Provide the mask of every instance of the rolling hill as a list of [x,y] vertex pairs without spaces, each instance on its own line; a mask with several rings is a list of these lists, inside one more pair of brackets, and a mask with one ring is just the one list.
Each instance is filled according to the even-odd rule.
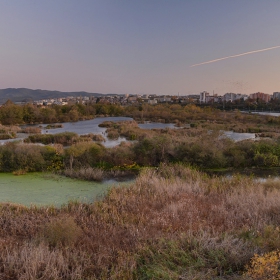
[[90,93],[82,91],[80,92],[69,92],[53,91],[37,89],[36,90],[24,88],[8,88],[4,89],[0,89],[0,104],[1,104],[5,103],[8,99],[14,102],[27,102],[44,99],[55,98],[65,97],[70,96],[75,96],[73,97],[80,96],[100,96],[103,94],[99,93]]

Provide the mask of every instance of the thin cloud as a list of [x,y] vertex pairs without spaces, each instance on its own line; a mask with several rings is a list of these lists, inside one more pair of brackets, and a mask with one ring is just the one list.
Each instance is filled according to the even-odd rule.
[[280,46],[276,46],[272,47],[263,49],[257,50],[252,51],[239,54],[225,57],[216,59],[209,61],[204,62],[192,65],[189,67],[193,67],[197,66],[211,63],[231,58],[242,56],[255,53],[266,51],[278,48],[280,48]]

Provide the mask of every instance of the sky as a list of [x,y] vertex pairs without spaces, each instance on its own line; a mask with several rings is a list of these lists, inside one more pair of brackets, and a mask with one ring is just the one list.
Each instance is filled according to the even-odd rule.
[[[280,45],[280,0],[115,0],[0,0],[0,88],[23,88],[68,91],[83,91],[100,93],[135,94],[180,95],[199,94],[202,90],[221,95],[227,92],[248,94],[256,92],[272,93],[280,90],[280,48],[276,48],[240,56],[235,55],[269,48]],[[233,57],[205,64],[200,64],[229,56]]]

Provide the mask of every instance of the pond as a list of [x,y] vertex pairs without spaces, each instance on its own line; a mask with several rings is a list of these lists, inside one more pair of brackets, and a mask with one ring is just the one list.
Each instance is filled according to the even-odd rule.
[[[69,122],[63,123],[61,128],[46,129],[47,124],[41,124],[42,128],[41,133],[44,134],[55,134],[65,132],[74,132],[80,135],[91,133],[96,134],[100,134],[105,138],[105,142],[101,143],[106,147],[113,147],[120,144],[122,141],[126,141],[125,137],[120,137],[115,140],[108,139],[106,132],[106,128],[102,127],[98,125],[106,121],[111,121],[115,122],[124,121],[130,121],[134,119],[127,117],[101,117],[90,120],[81,121],[75,122]],[[175,125],[171,123],[161,123],[147,122],[143,124],[139,124],[139,127],[143,129],[156,129],[171,128],[175,128]],[[7,142],[16,141],[21,141],[29,135],[22,133],[18,133],[17,136],[19,136],[15,139],[0,140],[0,144],[3,144]],[[33,125],[38,127],[40,125]]]
[[268,169],[262,168],[263,169],[257,168],[250,168],[231,170],[205,170],[206,173],[210,175],[228,177],[236,176],[237,175],[250,176],[259,180],[265,180],[269,178],[280,179],[280,170],[279,166],[274,168],[266,168]]
[[144,123],[138,124],[139,128],[144,129],[159,129],[172,128],[172,129],[176,128],[175,125],[176,124],[170,123],[164,123],[150,122],[146,122]]
[[280,115],[280,113],[278,112],[274,112],[268,111],[270,112],[264,111],[242,111],[240,112],[245,113],[257,114],[261,115],[274,116],[279,117]]
[[256,139],[256,137],[255,133],[239,133],[231,131],[224,131],[223,134],[227,137],[233,140],[234,141],[240,141],[250,139]]
[[90,120],[81,121],[75,122],[69,122],[63,123],[63,127],[59,128],[52,129],[48,129],[44,128],[47,124],[42,124],[43,128],[41,132],[43,134],[55,134],[65,132],[74,132],[80,135],[91,133],[95,134],[99,134],[103,136],[105,138],[105,142],[101,143],[106,147],[113,147],[119,145],[122,141],[126,141],[125,137],[121,137],[115,140],[108,139],[106,133],[105,134],[106,128],[102,127],[99,127],[99,123],[100,124],[106,121],[111,121],[115,122],[122,121],[130,121],[134,119],[127,117],[103,117],[101,118],[97,118]]
[[130,121],[134,119],[127,117],[104,117],[102,118],[96,118],[94,119],[75,122],[70,122],[62,123],[63,127],[60,128],[50,129],[43,128],[47,125],[43,123],[42,134],[48,133],[49,134],[54,134],[68,131],[70,132],[74,132],[80,135],[91,133],[98,134],[104,134],[107,128],[99,127],[99,123],[100,124],[106,121],[118,122],[119,121]]
[[[102,136],[106,138],[106,142],[108,142],[112,141],[108,139],[105,132],[107,128],[101,127],[98,125],[106,121],[118,122],[121,121],[131,121],[134,119],[127,117],[104,117],[102,118],[97,118],[90,120],[81,121],[75,122],[69,122],[63,123],[63,128],[47,129],[43,128],[42,130],[42,134],[46,133],[53,134],[69,131],[74,132],[80,135],[90,133],[99,134],[104,135]],[[146,123],[138,124],[139,128],[144,129],[158,129],[171,128],[175,128],[175,124],[171,123],[144,122]],[[47,125],[41,125],[44,127]]]
[[40,206],[53,205],[57,207],[72,200],[84,202],[91,202],[102,197],[111,186],[124,186],[128,185],[133,181],[122,182],[120,183],[113,180],[107,181],[100,183],[98,182],[76,180],[61,176],[48,173],[30,173],[20,176],[16,176],[10,173],[0,173],[0,202],[10,202],[27,206],[35,205]]
[[[55,134],[65,132],[74,132],[80,135],[91,133],[96,134],[100,134],[105,138],[105,142],[101,143],[106,147],[113,147],[119,145],[122,141],[127,141],[124,137],[120,137],[115,140],[108,139],[106,132],[106,128],[98,126],[105,121],[111,121],[115,122],[124,121],[130,121],[134,119],[127,117],[102,117],[96,119],[74,122],[69,122],[63,123],[61,128],[46,129],[47,124],[42,124],[41,134]],[[167,128],[178,129],[174,123],[145,122],[145,123],[138,124],[139,128],[144,129],[162,129]],[[247,139],[255,139],[255,133],[239,133],[228,131],[224,132],[225,136],[235,141],[239,141]],[[20,141],[27,137],[27,134],[19,133],[17,139],[0,140],[0,144],[13,141]]]
[[[115,122],[122,121],[130,121],[134,119],[127,117],[104,117],[102,118],[97,118],[90,120],[76,122],[72,122],[64,123],[62,128],[50,129],[42,129],[42,133],[54,134],[67,131],[74,132],[80,135],[89,133],[100,134],[105,138],[105,142],[102,143],[106,147],[111,147],[115,146],[119,144],[123,141],[128,141],[124,137],[120,137],[116,140],[112,140],[108,139],[105,132],[106,128],[97,126],[106,121],[111,121]],[[178,129],[174,123],[147,122],[138,124],[139,128],[144,129],[166,129],[164,128]],[[235,141],[239,141],[247,139],[255,139],[255,133],[238,133],[230,131],[225,131],[224,135]],[[43,125],[44,128],[47,125]]]

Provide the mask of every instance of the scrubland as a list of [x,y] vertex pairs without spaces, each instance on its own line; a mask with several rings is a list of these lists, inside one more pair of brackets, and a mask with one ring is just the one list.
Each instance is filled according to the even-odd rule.
[[[58,172],[70,177],[101,181],[108,176],[125,176],[134,172],[139,173],[134,183],[128,188],[113,187],[100,201],[90,204],[72,201],[60,208],[50,207],[28,207],[11,204],[0,204],[0,279],[215,279],[280,279],[279,267],[280,263],[280,228],[280,181],[271,179],[264,181],[239,175],[231,177],[209,177],[202,170],[225,169],[242,170],[246,169],[279,168],[280,164],[280,118],[220,111],[212,108],[201,108],[191,105],[131,106],[127,107],[99,104],[88,106],[79,105],[62,107],[40,108],[28,105],[22,107],[12,104],[7,104],[0,109],[0,120],[2,124],[11,124],[66,121],[76,121],[82,118],[92,118],[98,115],[123,115],[132,117],[139,122],[147,121],[175,122],[179,129],[141,130],[135,121],[115,123],[110,122],[104,123],[109,138],[125,137],[129,141],[112,148],[106,148],[102,145],[103,137],[91,134],[80,136],[69,132],[53,135],[41,135],[39,130],[25,131],[31,134],[24,143],[10,143],[0,146],[0,172],[13,172],[17,175],[35,171]],[[261,140],[235,142],[222,136],[222,130],[232,130],[238,132],[254,132]],[[13,138],[20,131],[18,127],[0,125],[2,138]],[[38,142],[48,145],[33,145]]]
[[85,204],[77,202],[70,202],[60,208],[50,207],[36,207],[26,208],[20,205],[2,204],[0,208],[0,279],[6,279],[278,279],[279,254],[277,250],[280,244],[280,232],[279,228],[280,218],[280,182],[275,180],[259,181],[249,177],[235,176],[230,178],[220,177],[209,177],[205,174],[180,164],[170,165],[161,164],[158,168],[145,168],[131,186],[126,188],[113,187],[101,200],[91,204]]
[[75,170],[75,177],[81,178],[84,173],[87,180],[89,173],[98,172],[99,175],[88,177],[101,179],[100,174],[109,174],[102,171],[137,171],[144,167],[156,167],[162,163],[182,163],[191,165],[201,170],[212,169],[239,169],[280,168],[280,138],[261,138],[257,141],[247,140],[235,142],[225,137],[220,129],[210,123],[208,127],[204,127],[204,123],[195,126],[184,127],[176,129],[156,129],[150,130],[140,129],[135,121],[128,122],[106,123],[108,136],[115,138],[124,137],[128,140],[115,147],[105,148],[100,141],[93,142],[93,135],[79,135],[69,132],[54,134],[35,134],[28,137],[25,142],[40,142],[49,145],[36,145],[36,143],[7,143],[0,146],[0,172],[17,172],[48,171],[63,172],[68,175]]

